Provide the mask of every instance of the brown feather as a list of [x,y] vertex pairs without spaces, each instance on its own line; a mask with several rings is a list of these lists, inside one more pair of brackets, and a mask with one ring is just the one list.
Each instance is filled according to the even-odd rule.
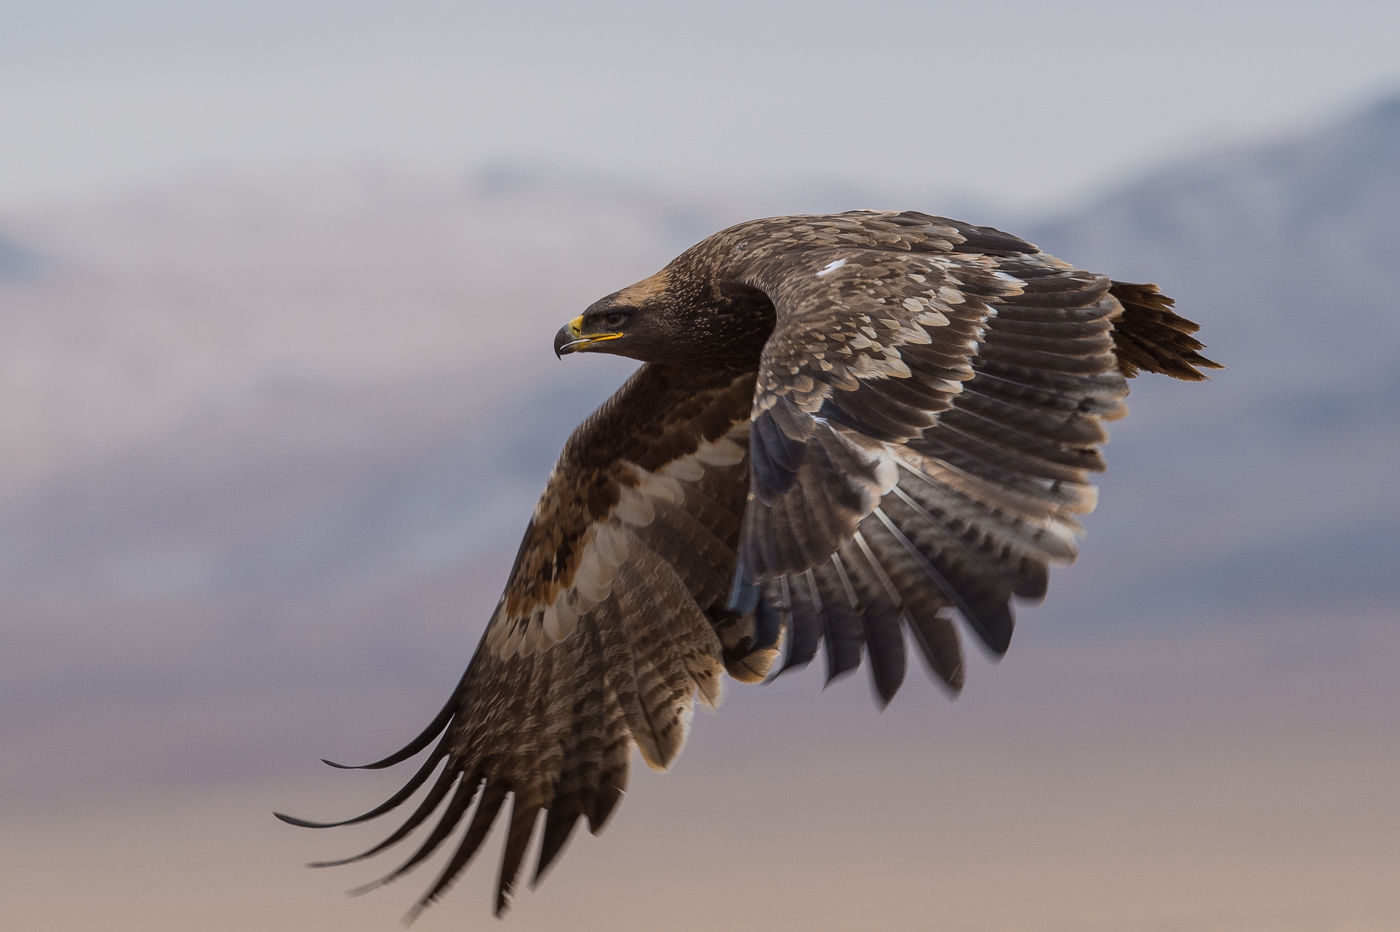
[[1221,365],[1201,355],[1204,345],[1191,335],[1199,330],[1199,325],[1174,313],[1172,299],[1162,294],[1154,284],[1137,284],[1113,281],[1111,292],[1123,306],[1123,312],[1115,322],[1113,332],[1119,367],[1125,376],[1134,377],[1140,369],[1189,381],[1197,381],[1209,378],[1199,369],[1220,369]]
[[952,609],[994,653],[1005,651],[1013,628],[1012,600],[1043,597],[1050,565],[1074,559],[1079,516],[1093,509],[1106,422],[1125,413],[1126,379],[1143,369],[1195,381],[1216,365],[1157,286],[1123,283],[1073,267],[1002,231],[915,212],[855,211],[838,215],[772,218],[735,225],[689,248],[659,272],[596,302],[556,336],[556,352],[605,351],[644,360],[645,365],[571,435],[529,522],[500,602],[464,675],[437,717],[409,745],[367,767],[386,768],[433,747],[405,787],[363,815],[337,823],[283,820],[312,828],[364,821],[391,812],[427,784],[426,797],[387,839],[347,862],[380,853],[437,815],[425,840],[401,866],[365,890],[401,876],[435,852],[464,820],[464,836],[409,918],[442,896],[480,848],[508,798],[512,799],[494,900],[497,914],[507,909],[537,828],[541,838],[532,884],[552,866],[581,820],[601,832],[627,786],[634,745],[653,768],[669,767],[683,747],[694,702],[719,703],[722,667],[741,682],[762,680],[785,650],[782,670],[803,666],[824,648],[828,681],[857,667],[866,655],[877,700],[888,703],[906,675],[906,625],[932,673],[956,692],[964,682],[964,664]]

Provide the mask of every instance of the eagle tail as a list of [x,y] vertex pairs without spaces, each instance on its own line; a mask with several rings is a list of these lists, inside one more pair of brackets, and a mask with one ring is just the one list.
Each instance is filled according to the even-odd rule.
[[1205,346],[1192,335],[1200,328],[1197,324],[1173,312],[1173,299],[1161,293],[1155,284],[1140,284],[1112,281],[1110,291],[1123,307],[1123,312],[1113,322],[1113,334],[1120,371],[1127,377],[1135,377],[1140,370],[1165,374],[1181,380],[1199,381],[1209,377],[1200,369],[1219,369],[1224,367],[1199,353]]

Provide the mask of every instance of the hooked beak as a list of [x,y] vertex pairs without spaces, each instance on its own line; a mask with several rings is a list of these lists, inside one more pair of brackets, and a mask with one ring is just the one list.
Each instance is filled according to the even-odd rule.
[[583,319],[580,315],[572,320],[558,331],[554,340],[554,349],[556,356],[562,358],[562,355],[583,351],[593,344],[616,339],[623,336],[623,332],[615,332],[591,334],[586,336],[581,333]]

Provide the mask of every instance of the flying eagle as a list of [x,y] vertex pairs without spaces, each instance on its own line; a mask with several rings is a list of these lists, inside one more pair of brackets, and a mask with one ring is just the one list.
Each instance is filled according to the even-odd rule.
[[424,861],[471,814],[454,854],[409,917],[441,897],[480,847],[508,796],[512,799],[494,910],[505,911],[544,812],[534,882],[547,870],[582,817],[596,835],[626,788],[633,747],[656,770],[667,769],[683,747],[695,701],[718,705],[724,672],[745,683],[810,662],[823,644],[828,680],[866,661],[879,703],[889,702],[906,674],[906,628],[932,673],[956,693],[965,678],[954,614],[996,655],[1006,651],[1013,630],[1012,597],[1039,601],[1046,591],[1047,566],[1075,558],[1079,516],[1094,509],[1105,422],[1125,414],[1126,379],[1144,370],[1197,381],[1213,363],[1156,285],[1123,283],[1073,267],[1001,231],[914,212],[856,211],[836,215],[779,217],[740,223],[689,248],[658,273],[596,302],[555,336],[555,353],[608,352],[643,361],[633,376],[571,435],[535,509],[504,591],[463,677],[434,721],[402,750],[365,767],[386,768],[433,747],[407,785],[373,810],[343,822],[317,823],[280,815],[291,824],[318,827],[356,823],[386,815],[435,778],[407,821],[379,845],[338,865],[380,853],[441,811],[422,846],[377,887]]

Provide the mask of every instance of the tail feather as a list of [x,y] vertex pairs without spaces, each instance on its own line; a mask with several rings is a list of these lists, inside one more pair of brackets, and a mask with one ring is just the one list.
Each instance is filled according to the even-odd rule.
[[1200,354],[1205,345],[1192,336],[1199,328],[1197,324],[1176,314],[1173,310],[1174,302],[1153,284],[1138,284],[1113,281],[1110,290],[1123,307],[1122,313],[1113,322],[1113,335],[1120,372],[1131,378],[1141,370],[1164,374],[1187,381],[1200,381],[1209,377],[1200,369],[1219,369],[1224,367]]

